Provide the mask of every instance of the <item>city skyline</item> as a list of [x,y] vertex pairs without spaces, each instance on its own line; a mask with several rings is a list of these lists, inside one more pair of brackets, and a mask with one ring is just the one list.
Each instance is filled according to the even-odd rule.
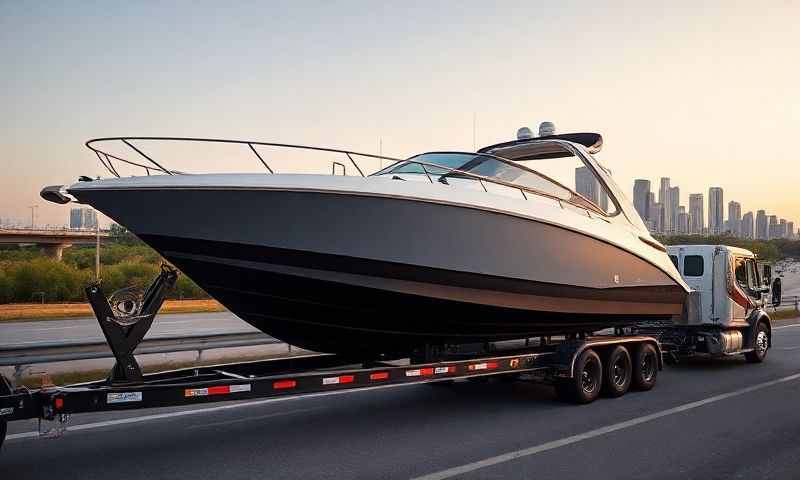
[[[633,181],[633,200],[634,206],[651,232],[666,235],[697,234],[708,235],[717,235],[728,232],[737,237],[759,239],[784,238],[796,239],[800,237],[800,231],[796,230],[794,221],[775,214],[769,214],[763,209],[744,210],[740,202],[735,200],[725,201],[725,188],[718,186],[709,186],[706,193],[696,192],[688,193],[688,210],[680,196],[680,186],[672,183],[672,177],[659,177],[659,202],[651,203],[655,193],[649,190],[652,184],[649,179],[638,178]],[[704,214],[705,205],[708,205],[708,215]],[[647,203],[645,208],[645,199],[650,199]]]

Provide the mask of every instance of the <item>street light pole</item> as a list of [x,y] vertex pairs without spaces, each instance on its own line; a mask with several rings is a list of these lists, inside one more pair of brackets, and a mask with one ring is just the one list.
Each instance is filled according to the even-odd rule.
[[35,212],[38,208],[38,205],[34,205],[28,207],[31,211],[31,229],[35,229]]
[[100,277],[100,234],[99,221],[96,214],[97,212],[95,209],[96,236],[96,281],[99,281]]

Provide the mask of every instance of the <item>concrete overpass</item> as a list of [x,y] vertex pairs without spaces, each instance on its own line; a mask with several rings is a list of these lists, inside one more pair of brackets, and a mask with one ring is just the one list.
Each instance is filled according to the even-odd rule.
[[[97,232],[92,230],[50,229],[10,229],[0,227],[0,244],[13,244],[18,245],[33,244],[41,246],[45,254],[60,261],[61,260],[64,249],[77,244],[93,244],[96,242]],[[100,234],[101,241],[110,237],[110,233],[101,231]]]

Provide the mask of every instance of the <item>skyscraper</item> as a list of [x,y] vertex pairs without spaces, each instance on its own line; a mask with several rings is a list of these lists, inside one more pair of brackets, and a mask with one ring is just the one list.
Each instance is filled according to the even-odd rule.
[[656,202],[653,206],[651,213],[653,225],[654,233],[663,234],[664,232],[664,226],[665,214],[663,206],[660,202]]
[[70,211],[70,220],[69,224],[71,229],[76,229],[83,228],[83,219],[82,212],[80,208],[72,208]]
[[600,185],[596,178],[586,166],[575,168],[575,180],[576,192],[582,195],[593,202],[605,211],[608,211],[608,197],[604,189]]
[[739,202],[733,201],[728,202],[728,230],[732,234],[737,237],[741,235],[741,206]]
[[709,211],[708,215],[709,219],[708,224],[709,234],[716,235],[720,234],[724,226],[723,221],[724,223],[723,191],[721,187],[711,187],[709,190]]
[[768,222],[765,210],[758,210],[756,215],[755,226],[755,239],[768,239]]
[[647,222],[649,219],[649,208],[650,190],[651,184],[649,180],[643,179],[636,179],[634,183],[633,196],[633,200],[635,208],[643,221]]
[[678,212],[676,219],[675,228],[675,232],[681,235],[685,235],[689,233],[690,221],[690,214],[687,213],[684,206],[679,206],[677,210]]
[[768,215],[768,232],[767,239],[772,239],[779,238],[779,231],[778,220],[776,215]]
[[754,219],[753,212],[751,211],[743,215],[740,227],[740,234],[742,238],[749,239],[754,239]]
[[705,227],[704,216],[704,201],[702,193],[696,193],[694,194],[690,194],[689,199],[690,229],[689,233],[694,234],[702,234]]
[[662,206],[664,212],[663,215],[661,232],[664,233],[671,231],[671,227],[672,213],[670,209],[671,205],[670,197],[671,191],[670,182],[670,178],[666,177],[662,177],[660,180],[660,185],[658,201]]
[[97,219],[96,210],[89,208],[72,208],[70,211],[70,229],[95,229],[97,226]]
[[677,227],[678,218],[680,202],[680,190],[678,186],[670,187],[670,194],[669,198],[670,202],[670,209],[672,217],[671,222],[672,230],[672,234],[677,233],[678,228]]
[[785,238],[788,236],[787,233],[787,223],[785,219],[781,218],[779,221],[778,226],[778,238]]
[[792,239],[796,238],[795,237],[794,223],[790,221],[788,222],[787,223],[787,238]]

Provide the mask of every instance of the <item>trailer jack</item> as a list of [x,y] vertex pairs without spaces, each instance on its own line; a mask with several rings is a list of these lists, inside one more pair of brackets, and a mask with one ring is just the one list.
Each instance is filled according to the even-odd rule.
[[[156,314],[164,302],[167,293],[175,284],[178,274],[177,270],[166,264],[162,264],[160,273],[139,298],[133,298],[120,290],[110,297],[111,303],[104,293],[98,281],[86,286],[86,294],[109,346],[116,360],[108,380],[113,385],[121,385],[141,382],[143,378],[141,368],[132,354],[151,327]],[[121,292],[123,298],[114,299]]]

